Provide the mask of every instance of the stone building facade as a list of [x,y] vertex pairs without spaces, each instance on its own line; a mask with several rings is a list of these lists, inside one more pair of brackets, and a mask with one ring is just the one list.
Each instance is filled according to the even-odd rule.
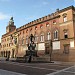
[[74,6],[70,6],[61,10],[57,9],[56,12],[53,13],[43,17],[35,20],[18,28],[17,29],[15,25],[14,24],[13,18],[12,16],[7,27],[6,28],[6,34],[2,35],[1,42],[1,48],[0,55],[4,57],[7,57],[9,54],[11,58],[18,57],[23,57],[25,54],[27,49],[27,45],[29,42],[29,37],[32,33],[35,37],[36,48],[38,56],[42,56],[49,57],[50,51],[51,50],[50,46],[52,42],[52,60],[65,61],[75,61],[75,53],[74,55],[75,51],[75,8]]

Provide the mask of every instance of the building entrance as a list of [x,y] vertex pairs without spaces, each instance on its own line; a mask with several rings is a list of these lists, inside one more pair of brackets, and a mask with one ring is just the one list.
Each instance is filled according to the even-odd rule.
[[70,45],[69,44],[65,44],[64,47],[64,52],[65,54],[69,54],[69,47]]
[[50,52],[50,41],[46,40],[45,43],[45,54],[49,54]]
[[50,51],[48,50],[50,50],[49,47],[46,47],[45,52],[45,54],[49,54]]

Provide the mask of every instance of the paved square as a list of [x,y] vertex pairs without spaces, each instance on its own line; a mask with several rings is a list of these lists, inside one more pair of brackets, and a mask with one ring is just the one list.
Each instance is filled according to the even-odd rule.
[[17,72],[8,71],[0,69],[0,75],[25,75],[27,74],[16,73]]
[[71,66],[73,67],[69,67],[55,72],[48,74],[46,75],[75,75],[75,66]]
[[73,67],[72,67],[66,70],[67,71],[75,73],[75,66]]
[[60,73],[53,74],[56,75],[75,75],[75,73],[64,72],[60,72]]
[[[0,74],[2,71],[2,74],[0,75],[75,75],[75,66],[70,64],[60,63],[59,64],[55,63],[21,63],[5,61],[6,62],[0,62],[0,69],[3,69],[4,71],[0,70]],[[8,71],[5,71],[6,69]]]

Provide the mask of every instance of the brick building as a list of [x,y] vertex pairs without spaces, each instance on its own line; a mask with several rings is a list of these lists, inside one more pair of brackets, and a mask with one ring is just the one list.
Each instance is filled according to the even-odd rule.
[[15,24],[14,26],[14,21],[12,16],[6,28],[6,34],[2,35],[1,42],[1,50],[0,52],[1,56],[6,57],[7,57],[9,54],[11,58],[18,57],[23,57],[25,54],[27,49],[27,45],[29,41],[29,38],[30,34],[33,34],[35,37],[36,48],[38,56],[42,56],[49,57],[50,51],[51,50],[50,45],[52,42],[52,60],[65,61],[75,61],[75,53],[74,55],[75,51],[75,8],[74,6],[70,6],[61,10],[57,9],[56,12],[55,12],[51,14],[35,20],[31,22],[29,22],[29,23],[18,28],[16,28]]

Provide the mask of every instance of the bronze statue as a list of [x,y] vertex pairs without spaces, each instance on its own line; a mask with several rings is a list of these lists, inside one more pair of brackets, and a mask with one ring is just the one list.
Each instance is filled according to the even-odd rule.
[[30,37],[29,37],[31,42],[33,42],[33,38],[34,38],[33,34],[31,34]]
[[[29,42],[27,46],[28,48],[27,52],[26,50],[26,55],[30,57],[28,57],[28,61],[30,64],[32,57],[32,56],[36,56],[36,54],[37,54],[35,49],[36,45],[34,42],[35,39],[32,33],[29,38],[30,40],[30,44]],[[34,39],[34,40],[33,41],[33,39]]]

